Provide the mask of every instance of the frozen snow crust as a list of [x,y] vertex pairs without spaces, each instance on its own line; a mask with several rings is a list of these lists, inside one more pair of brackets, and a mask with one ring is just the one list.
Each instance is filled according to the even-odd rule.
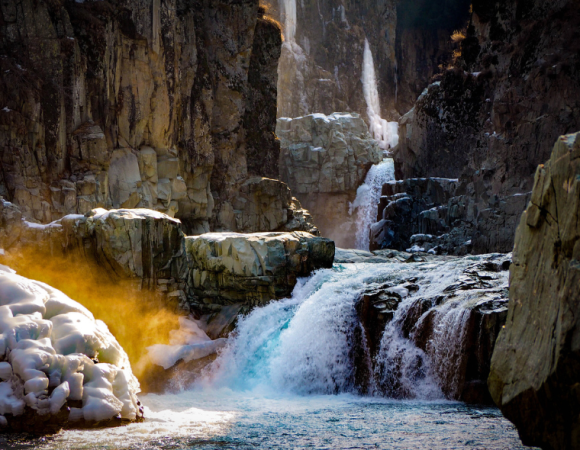
[[19,276],[10,268],[0,265],[0,427],[6,430],[42,433],[55,431],[63,427],[69,428],[93,426],[110,426],[140,419],[144,416],[136,395],[140,391],[138,382],[132,372],[129,360],[125,352],[103,322],[94,318],[90,311],[61,292],[43,283]]

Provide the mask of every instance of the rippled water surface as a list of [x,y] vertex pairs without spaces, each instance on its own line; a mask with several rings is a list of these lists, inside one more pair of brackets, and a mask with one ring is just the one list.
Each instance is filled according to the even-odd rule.
[[205,393],[190,391],[175,395],[149,395],[142,398],[147,407],[148,419],[143,423],[108,430],[66,431],[45,440],[24,440],[11,444],[0,441],[0,446],[10,448],[75,449],[297,449],[302,448],[325,449],[451,449],[459,448],[496,449],[524,449],[512,425],[494,408],[474,407],[452,402],[393,401],[360,397],[349,395],[296,397],[263,397],[256,393],[244,394],[224,390],[219,392]]

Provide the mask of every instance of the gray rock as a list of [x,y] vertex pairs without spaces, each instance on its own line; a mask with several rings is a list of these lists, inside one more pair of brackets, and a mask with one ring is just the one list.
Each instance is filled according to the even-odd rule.
[[578,385],[580,370],[577,362],[580,354],[577,342],[579,338],[578,314],[580,310],[580,223],[578,219],[580,212],[580,133],[559,137],[548,163],[537,168],[531,200],[519,223],[515,240],[513,263],[511,267],[509,311],[505,328],[499,336],[493,356],[488,385],[494,400],[505,416],[515,424],[524,444],[550,449],[571,449],[580,447],[580,433]]
[[328,116],[321,114],[315,114],[293,119],[284,118],[278,119],[276,131],[281,143],[280,166],[280,178],[289,185],[293,193],[312,214],[314,222],[324,235],[335,240],[338,244],[346,247],[354,245],[355,220],[349,216],[349,205],[355,199],[357,188],[362,184],[370,166],[382,161],[382,152],[370,135],[367,126],[357,113],[335,113]]

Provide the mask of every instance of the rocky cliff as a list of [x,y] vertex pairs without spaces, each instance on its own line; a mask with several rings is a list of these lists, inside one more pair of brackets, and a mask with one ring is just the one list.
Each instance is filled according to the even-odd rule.
[[411,110],[400,121],[400,143],[395,155],[398,179],[422,177],[446,177],[460,179],[455,194],[464,211],[461,231],[471,237],[474,252],[510,251],[518,220],[532,186],[536,166],[548,159],[553,142],[559,135],[576,131],[580,126],[580,71],[579,60],[580,36],[577,31],[580,13],[576,2],[563,0],[551,2],[537,1],[520,1],[498,2],[481,0],[473,2],[471,18],[465,31],[456,35],[459,47],[439,80],[428,87]]
[[394,119],[408,111],[434,74],[439,72],[439,66],[447,62],[454,45],[450,38],[454,30],[462,28],[467,20],[470,1],[463,0],[448,0],[436,3],[426,1],[384,0],[331,1],[327,0],[298,2],[280,0],[274,3],[271,12],[285,27],[285,41],[280,62],[278,86],[279,100],[278,117],[296,117],[312,113],[330,114],[337,111],[357,112],[366,118],[367,105],[364,98],[361,80],[365,37],[369,42],[374,58],[383,117]]
[[579,376],[578,321],[577,316],[580,306],[580,148],[580,133],[559,137],[548,163],[537,168],[531,200],[518,225],[510,276],[510,296],[508,316],[504,331],[500,333],[493,356],[488,385],[494,400],[506,417],[515,424],[524,444],[549,449],[571,449],[580,447],[580,403],[577,391]]
[[[47,223],[66,214],[85,213],[94,208],[151,208],[180,218],[189,234],[218,229],[237,230],[238,216],[253,214],[231,204],[250,175],[276,177],[279,145],[274,136],[277,69],[282,34],[276,23],[265,19],[257,1],[157,0],[150,2],[131,0],[89,2],[8,0],[2,3],[0,22],[0,63],[3,76],[0,81],[0,194],[18,206],[27,219]],[[277,210],[280,219],[267,225],[259,218],[245,222],[240,231],[271,231],[291,220],[289,210],[297,209],[280,183]],[[256,191],[271,190],[255,178],[243,194],[260,199]]]

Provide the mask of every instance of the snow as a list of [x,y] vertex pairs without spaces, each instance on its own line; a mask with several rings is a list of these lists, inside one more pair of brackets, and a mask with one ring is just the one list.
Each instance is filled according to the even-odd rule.
[[3,108],[2,111],[6,112],[10,112],[13,110],[9,109],[7,106]]
[[137,396],[139,385],[137,379],[133,376],[127,355],[102,321],[96,320],[88,310],[59,291],[43,283],[27,279],[18,275],[6,266],[0,266],[0,360],[0,379],[0,425],[5,423],[5,414],[22,415],[26,405],[41,415],[58,413],[68,400],[82,400],[82,408],[73,408],[69,419],[104,420],[119,416],[126,419],[135,419],[138,411]]
[[369,129],[374,138],[379,142],[379,146],[385,151],[396,146],[399,140],[398,131],[398,122],[390,122],[380,117],[381,110],[375,71],[373,56],[367,39],[365,39],[365,46],[363,58],[362,82],[364,95],[367,105],[367,114],[369,118]]
[[172,221],[176,223],[181,223],[179,219],[176,219],[158,211],[143,208],[129,209],[120,209],[106,210],[102,208],[97,208],[92,211],[94,213],[91,218],[103,222],[108,219],[109,216],[116,215],[124,217],[128,219],[144,219],[148,218],[161,219]]
[[212,341],[200,327],[196,321],[188,319],[180,316],[179,320],[180,328],[170,332],[170,345],[158,344],[148,347],[149,356],[153,363],[167,369],[173,366],[181,359],[187,362],[205,357],[215,353],[226,345],[227,339],[220,338]]
[[424,252],[425,250],[424,248],[420,247],[417,245],[413,245],[412,247],[406,250],[409,253]]

